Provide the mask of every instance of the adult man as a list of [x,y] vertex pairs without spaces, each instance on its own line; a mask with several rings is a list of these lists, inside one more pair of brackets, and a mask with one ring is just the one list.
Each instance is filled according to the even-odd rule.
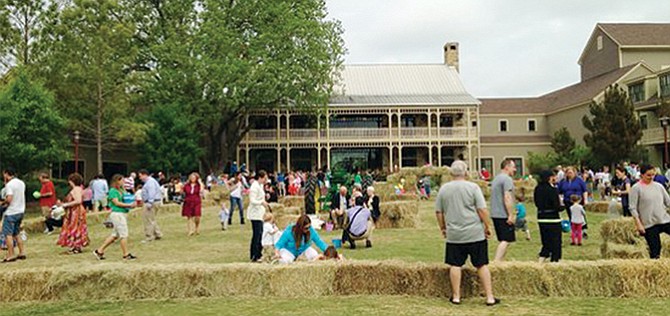
[[[8,168],[3,171],[3,176],[5,183],[5,199],[3,204],[7,206],[4,216],[2,227],[2,234],[5,239],[7,247],[7,255],[1,262],[12,262],[17,260],[24,260],[26,258],[23,240],[19,238],[20,228],[25,212],[25,183],[16,177],[16,173],[12,168]],[[14,242],[15,240],[19,250],[19,255],[14,257]]]
[[516,171],[516,167],[514,161],[510,159],[506,159],[501,162],[501,171],[494,179],[491,184],[491,215],[499,244],[495,256],[494,261],[503,261],[509,244],[515,242],[515,212],[514,185],[512,177]]
[[149,172],[143,169],[139,171],[139,179],[144,182],[142,189],[142,197],[144,206],[143,217],[143,222],[145,234],[145,238],[144,243],[161,239],[163,235],[155,218],[162,205],[162,192],[159,184],[157,180],[150,176]]
[[670,215],[666,210],[670,205],[670,197],[664,187],[659,183],[653,181],[655,173],[655,168],[647,164],[640,167],[641,180],[632,187],[629,196],[629,203],[630,211],[635,220],[638,232],[643,235],[648,245],[651,259],[660,259],[661,247],[660,233],[665,233],[670,235]]
[[335,221],[339,227],[343,227],[343,222],[346,211],[350,206],[348,190],[345,186],[341,186],[338,193],[333,196],[331,200],[330,211],[330,219]]
[[493,296],[491,275],[487,266],[489,262],[488,257],[488,245],[487,240],[491,234],[488,219],[489,215],[486,206],[486,202],[479,186],[466,180],[467,166],[463,161],[458,160],[452,163],[450,171],[453,177],[452,181],[443,185],[439,191],[436,201],[436,215],[439,227],[446,242],[446,248],[445,263],[450,266],[449,272],[452,289],[451,304],[461,304],[461,294],[460,290],[462,267],[469,255],[472,264],[476,268],[485,292],[487,305],[495,305],[501,302]]
[[252,229],[252,237],[250,247],[250,258],[252,262],[259,262],[262,257],[262,245],[263,223],[263,219],[266,208],[268,205],[265,198],[265,192],[263,187],[267,180],[267,174],[264,170],[260,170],[257,175],[257,179],[251,185],[249,192],[249,206],[247,212],[247,218],[251,221]]
[[123,186],[126,191],[130,193],[134,193],[135,191],[135,180],[137,177],[136,173],[135,172],[131,172],[129,176],[123,179]]
[[[51,217],[51,207],[56,204],[57,200],[54,184],[50,179],[48,173],[41,173],[39,176],[39,180],[41,184],[39,203],[42,215],[45,217],[45,220],[49,220]],[[50,233],[51,231],[47,225],[44,233]]]
[[351,250],[356,248],[355,240],[365,240],[367,248],[373,247],[370,238],[374,225],[371,216],[371,211],[363,206],[366,199],[362,196],[355,199],[355,206],[352,207],[346,210],[347,219],[342,236],[342,242],[349,242]]
[[107,195],[109,190],[107,182],[103,174],[98,174],[95,178],[90,185],[92,191],[93,209],[95,211],[101,211],[107,208]]

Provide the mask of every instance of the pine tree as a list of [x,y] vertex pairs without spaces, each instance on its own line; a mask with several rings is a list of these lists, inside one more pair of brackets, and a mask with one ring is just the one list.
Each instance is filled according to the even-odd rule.
[[592,102],[589,107],[589,115],[585,115],[582,119],[583,126],[590,132],[583,137],[586,144],[591,150],[595,158],[604,163],[609,164],[624,161],[635,156],[636,151],[639,151],[638,143],[642,136],[642,130],[638,119],[635,115],[633,105],[628,96],[625,90],[616,85],[607,88],[602,102]]

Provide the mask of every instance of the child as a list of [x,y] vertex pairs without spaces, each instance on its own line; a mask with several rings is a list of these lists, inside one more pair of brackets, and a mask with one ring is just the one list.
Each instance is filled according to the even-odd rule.
[[334,246],[330,246],[324,251],[323,255],[319,255],[319,260],[333,260],[340,261],[344,259],[343,255],[339,254],[337,250]]
[[582,228],[585,222],[585,211],[583,207],[580,203],[582,199],[577,195],[571,195],[570,199],[573,204],[570,208],[571,222],[571,245],[575,245],[582,246]]
[[225,201],[223,204],[222,202],[222,207],[219,213],[219,217],[223,231],[227,230],[228,226],[228,221],[230,214],[230,213],[229,209],[225,206]]
[[137,184],[135,190],[135,200],[138,207],[142,206],[142,189],[143,185],[141,184]]
[[279,239],[282,233],[278,228],[275,223],[273,214],[268,212],[264,214],[263,218],[264,222],[263,227],[262,241],[263,253],[262,258],[266,261],[271,261],[275,255],[275,244]]
[[526,233],[526,240],[530,241],[531,239],[530,231],[527,224],[526,215],[526,208],[524,203],[525,197],[524,193],[522,192],[516,196],[517,202],[516,207],[517,215],[515,225],[516,230],[520,230]]

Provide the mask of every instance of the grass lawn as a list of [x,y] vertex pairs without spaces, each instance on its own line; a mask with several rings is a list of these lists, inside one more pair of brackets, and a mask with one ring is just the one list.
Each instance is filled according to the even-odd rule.
[[667,299],[575,298],[507,298],[500,306],[489,307],[483,306],[483,299],[471,299],[458,306],[452,305],[443,299],[396,296],[352,296],[350,297],[326,297],[308,300],[300,299],[262,298],[243,297],[212,299],[175,300],[115,302],[90,302],[22,303],[4,304],[0,310],[0,315],[24,315],[29,316],[65,314],[72,316],[77,315],[258,315],[296,315],[307,314],[332,315],[512,315],[666,315]]
[[[565,298],[539,298],[505,297],[503,306],[492,308],[483,307],[483,299],[468,299],[463,306],[452,306],[443,298],[357,296],[352,297],[325,297],[307,300],[243,297],[179,300],[103,302],[96,301],[78,302],[35,302],[2,304],[0,315],[48,315],[57,314],[80,315],[109,315],[123,313],[142,315],[210,314],[215,315],[290,314],[316,312],[320,314],[370,314],[375,315],[446,314],[457,313],[462,315],[479,314],[513,315],[604,314],[616,315],[633,314],[650,314],[657,310],[664,310],[666,299]],[[165,235],[163,240],[145,244],[139,242],[143,236],[140,216],[130,216],[131,252],[140,258],[125,264],[142,265],[181,263],[219,263],[248,262],[250,225],[240,226],[235,216],[235,224],[226,231],[222,231],[217,216],[218,210],[211,208],[204,211],[201,236],[186,237],[186,221],[176,213],[158,214],[158,220]],[[343,254],[350,260],[396,260],[412,262],[443,262],[444,243],[436,224],[433,201],[421,201],[420,206],[420,223],[416,229],[388,229],[374,231],[372,248],[367,249],[362,245],[355,250],[344,249]],[[27,260],[3,265],[1,269],[66,266],[73,269],[100,264],[90,253],[111,232],[99,224],[93,224],[88,228],[92,245],[81,255],[62,255],[63,249],[55,245],[57,235],[32,234],[27,243]],[[564,234],[564,260],[595,260],[600,258],[600,246],[599,223],[606,218],[606,214],[588,214],[590,237],[582,247],[569,246],[569,234]],[[519,261],[535,261],[540,247],[539,235],[535,218],[536,209],[528,204],[528,217],[532,235],[532,241],[526,241],[520,231],[517,236],[519,241],[510,248],[507,259]],[[122,261],[119,245],[112,245],[107,252],[107,262]],[[322,237],[328,242],[339,237],[338,232],[322,233]],[[492,258],[498,242],[491,240],[488,248]]]
[[[165,236],[163,240],[145,244],[139,242],[143,237],[140,214],[130,216],[130,251],[140,258],[131,264],[176,263],[200,262],[209,263],[248,262],[250,233],[250,224],[242,226],[237,223],[238,217],[228,231],[222,231],[217,216],[218,210],[210,209],[204,211],[202,232],[200,236],[186,237],[186,221],[176,213],[164,213],[157,216]],[[367,250],[361,242],[357,250],[344,249],[343,254],[349,259],[385,260],[390,259],[414,262],[442,262],[444,255],[444,243],[436,224],[433,201],[422,201],[420,205],[420,219],[419,227],[414,229],[395,229],[375,230],[373,237],[373,247]],[[32,234],[26,244],[28,260],[6,265],[5,269],[29,267],[94,265],[98,263],[90,252],[101,243],[110,232],[100,224],[93,223],[88,227],[91,243],[83,255],[61,255],[64,250],[56,245],[57,235],[46,236],[41,234]],[[600,258],[600,249],[601,239],[598,231],[600,222],[606,218],[606,214],[587,214],[590,225],[589,238],[582,247],[569,246],[569,234],[564,234],[564,248],[563,259],[568,260],[595,260]],[[536,260],[540,247],[540,240],[537,226],[534,206],[528,205],[528,216],[532,237],[532,241],[526,241],[521,231],[517,233],[518,241],[509,248],[507,260],[521,261]],[[118,245],[112,245],[107,252],[108,261],[121,261],[121,254]],[[340,231],[329,233],[324,232],[320,235],[329,243],[334,238],[339,238]],[[489,249],[492,258],[498,241],[490,240]]]

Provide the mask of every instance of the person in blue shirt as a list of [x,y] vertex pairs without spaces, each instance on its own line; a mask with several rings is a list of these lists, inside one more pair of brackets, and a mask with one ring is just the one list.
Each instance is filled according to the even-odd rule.
[[526,208],[524,203],[525,195],[523,191],[516,195],[517,202],[516,207],[516,213],[517,211],[515,226],[516,230],[522,230],[526,235],[526,240],[531,240],[530,230],[529,230],[526,218]]
[[323,253],[327,248],[327,244],[322,240],[317,232],[311,225],[311,220],[305,213],[297,219],[296,223],[287,227],[284,231],[279,240],[275,243],[276,255],[279,259],[280,263],[288,264],[294,262],[299,256],[304,255],[308,261],[316,260],[320,257],[317,251],[310,246],[314,243]]
[[[573,195],[578,195],[581,199],[581,203],[584,207],[588,199],[588,190],[585,182],[582,178],[578,176],[574,167],[567,167],[565,173],[565,178],[559,182],[558,186],[558,190],[563,202],[563,206],[568,206],[573,205],[569,198]],[[583,227],[583,234],[584,238],[587,238],[587,231],[588,226],[586,223]],[[568,212],[569,218],[571,214]]]

